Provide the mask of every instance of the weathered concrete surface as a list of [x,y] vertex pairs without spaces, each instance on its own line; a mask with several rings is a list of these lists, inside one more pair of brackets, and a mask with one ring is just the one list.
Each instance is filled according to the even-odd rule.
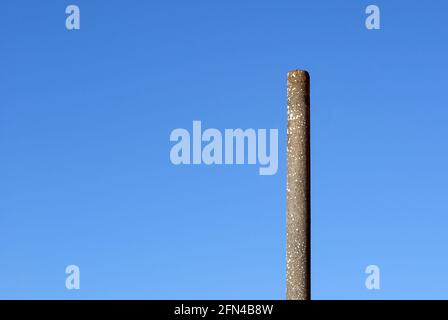
[[287,299],[294,300],[307,300],[311,298],[310,287],[310,217],[310,78],[308,72],[300,70],[288,72],[288,98],[287,117],[288,121],[287,134]]

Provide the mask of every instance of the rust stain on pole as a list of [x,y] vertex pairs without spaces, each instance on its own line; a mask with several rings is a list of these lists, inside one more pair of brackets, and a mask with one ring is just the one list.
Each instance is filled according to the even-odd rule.
[[287,295],[287,300],[307,300],[311,299],[310,284],[311,280],[310,273],[310,198],[310,78],[308,72],[300,70],[288,72],[288,94],[287,117],[288,121],[287,132]]

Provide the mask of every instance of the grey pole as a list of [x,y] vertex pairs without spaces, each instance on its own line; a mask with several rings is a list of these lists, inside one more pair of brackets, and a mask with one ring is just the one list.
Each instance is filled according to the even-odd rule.
[[287,117],[288,121],[287,130],[287,292],[287,300],[307,300],[311,299],[310,252],[310,167],[310,78],[308,72],[300,70],[288,72],[288,94]]

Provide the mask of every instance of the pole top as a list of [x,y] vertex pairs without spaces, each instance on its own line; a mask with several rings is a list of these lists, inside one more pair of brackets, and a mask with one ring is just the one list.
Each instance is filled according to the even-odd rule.
[[309,77],[310,79],[309,73],[305,70],[293,70],[288,72],[288,80],[291,81],[309,81]]

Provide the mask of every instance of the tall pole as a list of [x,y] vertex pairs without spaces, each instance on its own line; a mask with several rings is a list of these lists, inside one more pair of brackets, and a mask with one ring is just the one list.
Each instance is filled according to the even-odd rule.
[[310,243],[311,239],[310,216],[310,78],[308,72],[300,70],[288,72],[288,93],[287,116],[288,121],[287,130],[287,300],[309,300],[311,296],[311,278]]

